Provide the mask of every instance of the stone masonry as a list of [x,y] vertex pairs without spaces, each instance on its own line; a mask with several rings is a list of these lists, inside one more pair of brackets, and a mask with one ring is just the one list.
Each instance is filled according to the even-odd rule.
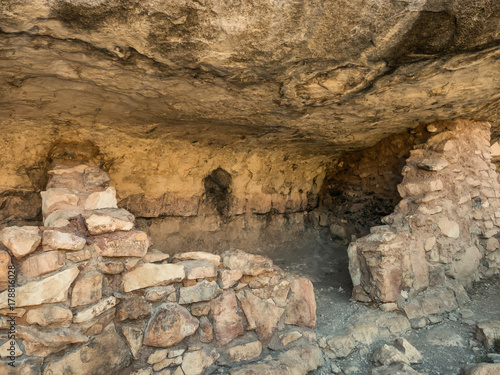
[[[177,254],[172,257],[154,248],[147,234],[134,228],[134,215],[117,206],[115,189],[109,185],[110,177],[99,168],[82,165],[75,167],[56,166],[51,172],[47,190],[42,193],[44,227],[7,227],[0,232],[0,241],[6,247],[0,249],[0,374],[155,374],[200,375],[211,372],[216,366],[226,366],[233,375],[241,375],[267,372],[304,374],[320,366],[323,359],[312,330],[316,323],[316,305],[312,283],[308,279],[283,272],[266,257],[233,250],[218,255],[205,252],[190,252]],[[10,350],[8,335],[10,316],[16,316],[15,349]],[[7,287],[9,268],[15,267],[17,275],[14,297]],[[15,360],[16,368],[7,365],[11,360]]]
[[427,316],[451,310],[468,299],[464,288],[479,278],[499,273],[500,267],[500,253],[499,242],[496,236],[500,231],[500,186],[495,168],[490,159],[490,124],[457,120],[450,123],[440,123],[429,125],[427,130],[435,134],[425,143],[414,148],[403,170],[403,181],[397,187],[402,199],[393,213],[383,219],[386,225],[372,227],[369,235],[351,243],[348,249],[351,275],[354,284],[353,299],[366,302],[374,301],[380,304],[386,304],[385,309],[402,308],[410,319],[421,319]]

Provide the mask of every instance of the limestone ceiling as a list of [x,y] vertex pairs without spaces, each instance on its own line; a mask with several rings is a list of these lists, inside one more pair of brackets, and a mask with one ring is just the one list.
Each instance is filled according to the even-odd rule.
[[222,142],[244,136],[256,139],[263,145],[293,144],[344,150],[366,147],[389,134],[429,121],[463,116],[500,125],[500,2],[496,0],[343,0],[335,1],[313,0],[35,0],[3,0],[0,4],[0,125],[4,130],[19,126],[67,125],[87,127],[96,125],[112,127],[131,134],[147,129],[159,129],[177,138],[206,137]]

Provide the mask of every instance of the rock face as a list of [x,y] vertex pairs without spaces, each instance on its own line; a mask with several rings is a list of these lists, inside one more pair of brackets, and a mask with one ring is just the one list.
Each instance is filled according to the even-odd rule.
[[[500,186],[494,166],[491,162],[489,124],[458,120],[451,123],[438,124],[432,130],[437,133],[413,151],[403,171],[403,182],[397,186],[402,199],[394,213],[382,219],[387,225],[373,228],[371,234],[351,244],[348,250],[350,263],[349,268],[355,289],[354,298],[361,300],[367,297],[375,301],[387,303],[396,302],[403,307],[409,318],[413,319],[432,314],[449,311],[468,299],[463,287],[477,278],[498,273],[500,269],[495,257],[495,250],[488,250],[488,240],[500,231],[496,213],[500,205]],[[427,294],[408,303],[407,299],[427,289]],[[442,168],[436,169],[437,161]],[[487,266],[480,267],[481,262]]]

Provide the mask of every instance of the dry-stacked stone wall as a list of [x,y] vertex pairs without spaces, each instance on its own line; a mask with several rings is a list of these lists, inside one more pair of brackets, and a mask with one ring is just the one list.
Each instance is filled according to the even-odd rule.
[[46,190],[42,194],[43,227],[7,227],[0,232],[0,241],[6,247],[0,250],[0,352],[0,374],[154,374],[199,375],[207,373],[219,366],[227,366],[234,375],[252,374],[281,369],[284,373],[304,374],[318,367],[322,362],[321,352],[315,342],[316,305],[312,283],[305,278],[285,273],[267,258],[237,250],[226,251],[219,255],[206,252],[179,253],[172,257],[153,247],[147,233],[135,229],[134,216],[124,209],[117,208],[115,189],[109,185],[109,176],[98,168],[81,165],[76,167],[54,167]]
[[371,228],[371,234],[356,241],[349,246],[350,271],[354,286],[353,297],[360,301],[375,301],[385,305],[384,309],[403,309],[410,319],[421,319],[427,316],[454,309],[468,297],[463,287],[483,276],[488,276],[498,273],[500,268],[500,250],[497,235],[500,231],[500,186],[494,164],[490,161],[490,124],[458,120],[453,122],[428,125],[428,130],[435,134],[425,143],[414,148],[403,170],[403,181],[397,187],[402,199],[393,213],[382,220],[387,224]]

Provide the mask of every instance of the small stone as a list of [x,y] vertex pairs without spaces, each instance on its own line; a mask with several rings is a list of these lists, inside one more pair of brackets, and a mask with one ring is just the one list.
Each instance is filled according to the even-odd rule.
[[486,245],[486,249],[489,251],[494,251],[500,247],[500,244],[497,238],[492,237],[488,239]]
[[453,238],[458,238],[460,233],[460,229],[458,224],[454,221],[450,220],[446,217],[442,217],[438,222],[438,226],[443,234],[448,237]]
[[79,199],[77,195],[73,193],[67,188],[51,188],[41,192],[42,202],[42,212],[45,218],[52,212],[59,208],[63,208],[68,206],[72,206],[77,207]]
[[167,358],[168,350],[169,349],[159,349],[161,350],[157,350],[151,354],[148,358],[147,363],[150,364],[154,364],[159,362],[166,358]]
[[143,296],[134,295],[121,300],[116,309],[115,321],[119,322],[126,320],[133,320],[145,318],[151,315],[151,309],[145,300]]
[[75,282],[72,292],[71,301],[71,307],[75,307],[79,306],[86,305],[99,301],[102,297],[102,292],[103,274],[94,271],[87,274]]
[[389,312],[398,310],[398,307],[396,303],[384,303],[379,306],[380,310],[384,311],[385,312]]
[[183,266],[185,271],[186,277],[189,280],[193,280],[206,278],[217,277],[217,271],[216,266],[209,262],[204,260],[188,260],[186,261],[182,261],[176,264]]
[[85,261],[91,259],[92,255],[92,251],[91,250],[87,248],[79,252],[70,252],[66,253],[66,257],[68,261],[75,262],[80,262]]
[[136,359],[139,357],[139,353],[142,347],[142,343],[144,334],[144,332],[141,328],[130,325],[122,325],[122,331],[126,341],[131,351],[133,358]]
[[159,371],[165,368],[169,367],[173,367],[181,365],[182,361],[182,357],[178,357],[176,358],[166,358],[159,362],[153,365],[153,370],[155,371]]
[[149,237],[145,232],[133,230],[126,232],[118,232],[106,234],[95,237],[96,252],[101,256],[106,257],[138,257],[142,258],[146,253],[151,244]]
[[[129,374],[131,375],[153,375],[153,369],[149,367],[145,367],[134,371]],[[168,372],[167,375],[170,375],[170,372]],[[163,375],[165,374],[160,374]]]
[[393,346],[385,344],[384,345],[375,350],[373,354],[371,359],[374,364],[379,365],[390,365],[396,363],[404,363],[409,364],[409,359],[401,352]]
[[213,341],[214,336],[213,331],[213,327],[209,320],[206,316],[202,316],[200,319],[200,328],[199,326],[200,341],[203,343],[209,343]]
[[331,358],[342,358],[346,357],[354,350],[355,346],[353,338],[351,335],[341,335],[337,336],[329,336],[326,341],[326,344],[330,352],[327,352],[327,356]]
[[239,362],[252,360],[257,358],[261,355],[262,351],[262,345],[260,341],[254,341],[249,343],[242,345],[235,346],[227,350],[228,355],[233,362]]
[[462,373],[465,375],[496,375],[500,374],[500,364],[494,363],[478,363],[480,364],[473,365],[467,369]]
[[208,314],[210,311],[210,303],[208,302],[201,302],[199,303],[198,303],[191,305],[191,314],[194,316],[201,316],[208,315]]
[[63,306],[53,305],[43,305],[42,307],[28,311],[26,315],[26,320],[29,325],[37,324],[43,327],[50,326],[61,326],[65,327],[69,326],[72,320],[73,316],[71,310]]
[[371,375],[425,375],[416,371],[407,364],[405,363],[399,363],[390,365],[386,366],[383,366],[372,369]]
[[145,256],[144,255],[143,261],[146,263],[154,263],[161,262],[167,260],[170,256],[171,255],[155,250],[149,250]]
[[227,291],[211,302],[211,315],[213,316],[215,337],[218,340],[219,346],[224,346],[238,336],[244,333],[243,321],[241,317],[238,313],[238,307],[235,293],[232,291]]
[[60,252],[56,251],[51,251],[43,253],[37,255],[31,256],[22,262],[22,271],[24,276],[28,279],[33,278],[55,271],[64,267],[64,257]]
[[0,231],[0,240],[12,253],[17,258],[21,258],[33,252],[37,248],[40,243],[42,238],[38,227],[33,227],[29,226],[21,227],[14,226],[12,227],[6,227]]
[[219,279],[218,279],[220,287],[223,289],[227,289],[231,287],[237,283],[242,277],[244,273],[240,270],[221,270],[219,273]]
[[79,333],[68,330],[59,330],[55,332],[43,331],[30,327],[16,326],[16,336],[19,338],[24,340],[25,353],[29,356],[36,356],[45,357],[53,353],[56,353],[68,347],[69,345],[74,344],[87,343],[89,338]]
[[280,339],[283,346],[286,346],[291,343],[301,338],[302,336],[303,335],[299,332],[297,331],[293,331],[282,335],[280,335]]
[[117,261],[104,261],[100,266],[100,271],[105,274],[110,274],[112,275],[119,274],[125,270],[125,266],[124,266],[123,262]]
[[433,249],[436,243],[436,237],[432,236],[428,238],[427,238],[424,244],[424,247],[425,251],[429,251]]
[[141,258],[132,258],[134,259],[127,260],[125,263],[125,269],[129,271],[130,270],[136,267],[136,266],[141,260]]
[[94,210],[108,208],[117,208],[116,191],[114,187],[107,187],[105,191],[99,192],[94,192],[88,196],[85,202],[85,210]]
[[84,214],[85,221],[90,234],[96,235],[118,231],[131,231],[134,227],[134,217],[131,213],[124,209],[102,209],[88,212]]
[[462,319],[469,319],[473,317],[474,316],[474,312],[472,310],[468,309],[460,309],[460,315]]
[[51,213],[45,218],[43,222],[45,227],[60,228],[67,227],[70,223],[70,219],[71,219],[81,214],[79,211],[72,210],[68,210],[62,209],[64,210],[56,210]]
[[420,352],[404,338],[399,338],[394,341],[394,347],[403,353],[409,361],[411,363],[416,363],[420,362],[424,359],[423,358]]
[[75,315],[73,319],[73,323],[80,323],[88,321],[93,318],[100,315],[106,311],[114,307],[119,301],[114,296],[110,296],[101,300],[94,305],[79,312]]
[[446,159],[442,157],[437,157],[439,158],[428,158],[421,161],[418,165],[420,168],[431,171],[439,171],[445,168],[449,165],[448,161]]
[[221,261],[221,257],[218,255],[206,252],[184,252],[186,253],[181,253],[174,255],[172,260],[173,262],[187,260],[204,260],[209,262],[216,266],[216,267],[220,265]]
[[97,187],[95,186],[103,187],[107,187],[110,181],[109,175],[98,167],[86,167],[83,172],[83,180],[84,186],[89,187]]
[[146,301],[151,302],[158,302],[162,300],[168,295],[174,292],[175,292],[175,287],[172,285],[166,285],[168,286],[161,287],[157,287],[149,289],[146,293],[145,297]]
[[[80,272],[77,266],[75,266],[38,281],[34,281],[21,286],[16,289],[15,307],[19,307],[38,305],[52,303],[63,302],[67,300],[69,288]],[[8,307],[8,292],[6,291],[0,294],[0,309]]]
[[181,356],[187,350],[183,349],[178,349],[176,350],[169,350],[168,353],[167,357],[169,358],[173,358]]
[[347,328],[347,329],[354,339],[357,342],[363,345],[371,345],[379,335],[379,330],[376,325],[366,324],[356,324]]
[[273,265],[272,261],[268,258],[260,255],[249,254],[243,251],[239,250],[225,252],[222,256],[224,264],[224,266],[232,270],[241,270],[244,275],[256,276],[262,273],[272,271],[273,269]]
[[199,350],[197,351],[189,352],[184,355],[183,361],[181,367],[185,375],[197,375],[204,374],[207,369],[213,364],[218,357],[218,354],[213,349],[210,353],[204,350]]
[[124,291],[127,292],[148,287],[169,284],[183,280],[185,276],[184,267],[174,264],[158,264],[146,263],[123,275]]
[[199,323],[197,319],[192,316],[186,308],[174,303],[165,303],[160,306],[150,321],[145,334],[144,343],[146,345],[157,347],[170,347],[180,342],[186,337],[193,335],[199,327]]
[[221,290],[215,281],[209,282],[203,279],[203,281],[193,286],[180,288],[179,304],[188,304],[196,302],[206,301],[210,301],[216,297],[220,294]]
[[86,243],[85,239],[71,233],[67,233],[55,230],[45,230],[43,233],[42,246],[44,251],[51,250],[62,250],[75,251],[82,250]]
[[248,286],[252,289],[256,289],[263,288],[269,285],[270,278],[268,277],[264,277],[253,281],[249,282]]

